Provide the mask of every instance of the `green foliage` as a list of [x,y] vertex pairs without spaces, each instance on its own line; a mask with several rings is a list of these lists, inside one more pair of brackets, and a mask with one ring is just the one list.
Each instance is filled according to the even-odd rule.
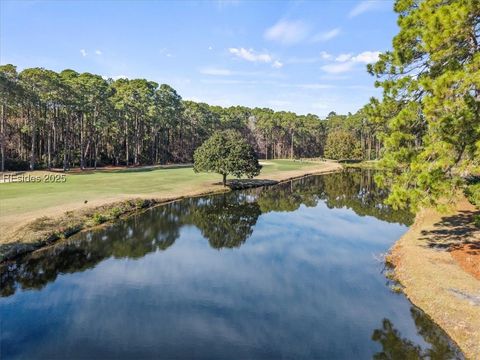
[[[479,182],[468,185],[465,190],[465,194],[470,202],[478,208],[480,209],[480,182]],[[476,226],[480,228],[480,214],[475,214],[473,217],[473,221]]]
[[344,130],[336,130],[329,133],[327,139],[325,149],[325,157],[329,159],[342,160],[361,159],[362,155],[360,145],[356,138],[349,132]]
[[108,220],[107,216],[99,212],[97,212],[93,214],[92,219],[93,223],[96,225],[102,224]]
[[226,185],[226,179],[227,175],[233,175],[237,177],[245,176],[249,178],[256,176],[260,173],[261,166],[259,165],[257,156],[254,150],[250,144],[244,140],[238,132],[230,130],[216,132],[196,150],[194,154],[194,172],[214,172],[223,175],[223,184]]
[[480,215],[476,214],[478,215],[474,215],[473,217],[473,221],[475,225],[476,226],[480,228]]
[[144,199],[138,199],[136,200],[135,201],[135,207],[138,209],[140,209],[148,207],[150,203],[148,200]]
[[119,207],[115,207],[111,209],[110,213],[110,217],[114,219],[118,219],[123,213],[122,209],[119,208]]
[[477,183],[468,185],[465,190],[465,193],[467,197],[471,203],[479,208],[480,208],[480,182]]
[[388,169],[382,181],[385,186],[390,186],[393,190],[388,202],[397,207],[411,206],[415,207],[439,205],[441,199],[450,200],[464,184],[464,174],[478,174],[480,163],[480,48],[478,40],[480,36],[480,2],[473,0],[427,0],[423,1],[397,0],[395,4],[400,30],[393,40],[393,51],[382,54],[376,64],[369,66],[369,71],[381,79],[376,84],[383,88],[383,101],[372,100],[369,106],[369,118],[384,121],[387,127],[385,138],[385,151],[382,165]]

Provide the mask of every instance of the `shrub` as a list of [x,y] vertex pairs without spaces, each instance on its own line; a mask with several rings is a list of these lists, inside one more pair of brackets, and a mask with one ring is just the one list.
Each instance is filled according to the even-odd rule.
[[465,193],[469,201],[475,206],[480,208],[480,183],[477,183],[469,185],[466,188]]
[[143,199],[137,199],[136,201],[135,199],[135,204],[136,208],[140,209],[144,208],[148,206],[148,201]]
[[98,225],[103,223],[107,221],[108,220],[107,217],[103,214],[97,212],[93,214],[92,219],[95,225]]
[[113,219],[117,219],[118,218],[122,215],[123,211],[120,208],[116,207],[111,210],[110,215]]
[[475,225],[480,228],[480,215],[474,215],[473,220]]

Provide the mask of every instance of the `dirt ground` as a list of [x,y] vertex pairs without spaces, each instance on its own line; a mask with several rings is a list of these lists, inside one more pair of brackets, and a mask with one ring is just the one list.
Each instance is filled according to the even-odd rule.
[[457,203],[454,211],[450,214],[441,214],[431,209],[420,212],[417,216],[414,224],[409,230],[395,245],[392,249],[389,259],[395,266],[395,273],[397,278],[404,287],[405,293],[412,302],[426,312],[437,324],[442,327],[459,346],[468,359],[480,359],[480,229],[473,224],[473,215],[478,214],[478,210],[465,199],[461,198]]
[[451,255],[464,270],[469,273],[473,275],[476,279],[480,280],[480,244],[478,241],[477,244],[465,244],[460,246],[456,248],[451,251]]

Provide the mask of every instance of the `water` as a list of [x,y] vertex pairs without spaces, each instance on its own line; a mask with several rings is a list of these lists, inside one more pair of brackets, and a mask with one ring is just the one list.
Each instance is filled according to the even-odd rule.
[[153,209],[107,228],[78,234],[69,240],[1,266],[2,283],[0,303],[1,327],[1,358],[51,359],[96,358],[302,359],[325,359],[414,358],[427,355],[439,359],[456,357],[456,351],[441,330],[403,296],[392,292],[384,275],[384,265],[379,259],[406,230],[413,218],[409,212],[394,211],[381,203],[387,193],[375,188],[370,172],[349,171],[341,173],[308,178],[272,187],[183,200]]

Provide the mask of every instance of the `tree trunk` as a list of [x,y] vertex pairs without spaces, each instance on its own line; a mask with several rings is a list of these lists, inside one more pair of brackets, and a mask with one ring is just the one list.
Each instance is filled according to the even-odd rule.
[[266,136],[265,139],[265,160],[268,160],[268,142]]
[[84,170],[85,166],[84,151],[84,115],[83,112],[81,116],[80,127],[80,166],[81,170]]
[[47,135],[47,165],[48,169],[51,169],[51,132],[49,128]]
[[0,171],[3,172],[5,171],[5,126],[6,110],[6,106],[5,102],[2,106],[1,119],[0,128],[1,154],[1,166]]
[[128,121],[126,121],[125,124],[125,149],[126,165],[128,168],[129,162],[129,149],[128,132]]
[[222,174],[223,178],[222,182],[224,187],[226,186],[226,184],[227,174]]
[[[35,166],[35,156],[36,136],[36,121],[33,119],[31,119],[31,128],[32,136],[31,143],[30,162],[30,170],[33,171]],[[28,112],[28,116],[30,117],[30,112]]]
[[291,147],[290,152],[291,152],[290,156],[291,154],[291,159],[295,158],[294,157],[294,132],[292,129],[291,136]]
[[138,120],[136,115],[135,120],[135,133],[134,140],[135,138],[134,151],[134,164],[135,166],[138,165],[138,127]]

